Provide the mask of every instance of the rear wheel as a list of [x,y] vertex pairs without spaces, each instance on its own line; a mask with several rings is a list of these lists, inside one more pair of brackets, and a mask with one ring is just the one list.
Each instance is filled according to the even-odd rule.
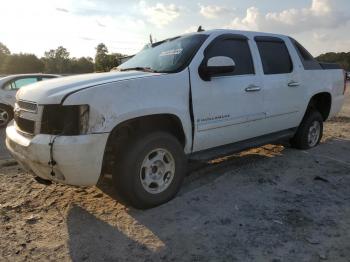
[[118,193],[135,207],[140,208],[150,208],[165,203],[174,197],[179,190],[185,176],[186,164],[186,158],[182,146],[175,137],[165,132],[154,132],[141,136],[137,136],[129,139],[123,148],[118,152],[117,159],[113,172],[113,181]]
[[299,149],[309,149],[314,147],[318,145],[322,137],[323,133],[323,118],[321,114],[317,111],[314,110],[307,113],[297,131],[297,132],[294,137],[291,141],[292,146],[293,146]]
[[0,128],[7,126],[8,123],[12,120],[13,116],[12,108],[8,107],[9,106],[0,105]]

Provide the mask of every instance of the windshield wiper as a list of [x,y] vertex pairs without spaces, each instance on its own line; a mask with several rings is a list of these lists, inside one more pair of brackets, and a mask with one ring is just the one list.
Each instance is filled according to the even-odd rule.
[[134,71],[132,70],[138,71],[149,72],[153,73],[157,73],[157,71],[149,67],[131,67],[133,68],[128,68],[120,69],[120,71]]

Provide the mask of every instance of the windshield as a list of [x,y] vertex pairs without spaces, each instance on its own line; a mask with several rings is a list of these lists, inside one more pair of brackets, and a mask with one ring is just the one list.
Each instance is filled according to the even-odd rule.
[[118,67],[118,69],[122,71],[129,70],[139,70],[159,72],[166,72],[168,73],[181,71],[184,68],[189,64],[193,57],[207,37],[208,35],[198,34],[196,35],[184,36],[166,40],[163,42],[157,43],[152,46],[146,48],[141,51],[132,58]]

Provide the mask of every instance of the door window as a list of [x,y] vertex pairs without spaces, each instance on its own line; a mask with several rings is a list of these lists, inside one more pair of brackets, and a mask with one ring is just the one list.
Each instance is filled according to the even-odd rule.
[[255,39],[257,44],[260,55],[262,62],[264,73],[265,75],[280,74],[285,74],[293,72],[293,66],[291,58],[288,50],[283,40],[279,38],[273,37],[256,37]]
[[322,68],[320,64],[314,58],[302,45],[292,38],[289,38],[296,49],[296,50],[305,70],[322,70]]
[[221,75],[241,75],[254,74],[254,67],[251,52],[247,40],[242,38],[235,39],[235,38],[229,39],[231,38],[224,38],[226,39],[214,40],[213,46],[210,46],[206,53],[206,58],[209,59],[216,56],[224,56],[232,58],[236,64],[234,72],[226,74]]

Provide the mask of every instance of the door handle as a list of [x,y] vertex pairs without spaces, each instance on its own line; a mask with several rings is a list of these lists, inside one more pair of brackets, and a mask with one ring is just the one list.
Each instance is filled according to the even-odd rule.
[[262,89],[258,86],[254,85],[249,85],[246,89],[245,87],[245,91],[248,92],[256,92],[261,90]]
[[299,82],[292,81],[288,83],[288,86],[291,87],[298,87],[300,85]]

